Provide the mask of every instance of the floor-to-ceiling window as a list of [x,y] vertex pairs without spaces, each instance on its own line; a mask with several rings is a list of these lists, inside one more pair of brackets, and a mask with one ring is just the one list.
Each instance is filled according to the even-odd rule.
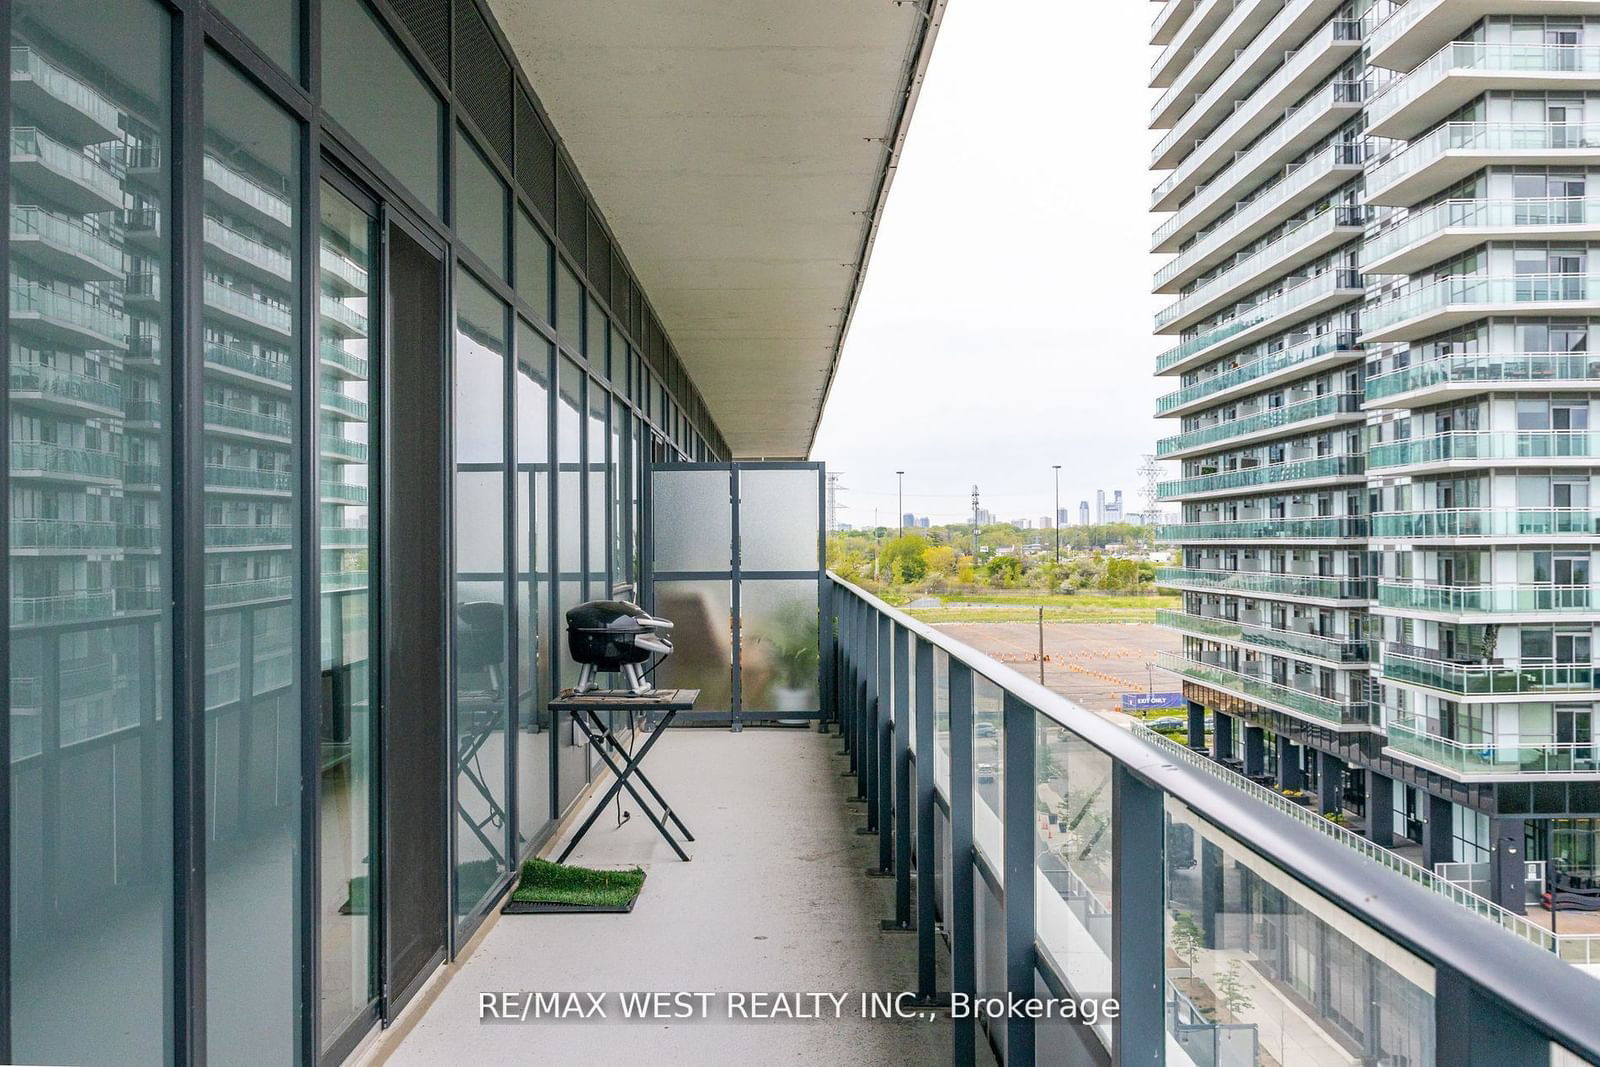
[[11,9],[8,405],[9,471],[9,776],[11,957],[0,981],[10,984],[12,1055],[16,1062],[158,1062],[168,1054],[165,1009],[172,990],[169,916],[172,909],[170,527],[164,481],[173,426],[169,395],[173,345],[164,297],[172,282],[169,233],[171,140],[168,63],[173,34],[164,7],[146,0],[18,0]]
[[550,365],[553,358],[553,347],[525,322],[519,319],[517,343],[516,414],[515,558],[517,587],[518,639],[517,827],[519,852],[541,832],[552,817],[550,793],[552,721],[547,709],[550,659],[563,655],[560,632],[551,629],[549,616],[550,588],[548,537]]
[[507,515],[506,438],[507,307],[469,273],[458,270],[454,402],[455,479],[456,801],[455,893],[458,915],[470,915],[509,867],[507,840],[508,787],[506,733],[512,679],[508,673],[507,561],[505,527]]
[[[310,502],[295,460],[300,438],[296,405],[301,404],[299,308],[300,154],[297,125],[216,53],[207,53],[204,70],[205,101],[203,298],[205,510],[205,885],[207,1034],[209,1051],[220,1063],[243,1047],[264,1061],[285,1061],[295,1056],[299,954],[298,886],[302,863],[300,826],[302,699],[298,665],[303,595],[296,580],[302,551],[295,516]],[[348,491],[337,483],[322,484],[323,500],[339,499]]]
[[[580,367],[564,355],[557,358],[555,463],[558,471],[553,502],[556,512],[557,599],[557,615],[552,621],[554,632],[561,637],[556,641],[559,687],[571,686],[576,680],[577,668],[570,656],[565,654],[565,612],[583,600],[583,516],[581,507],[584,431],[584,376]],[[587,779],[587,761],[584,749],[575,741],[571,725],[557,725],[557,756],[558,806],[565,807]]]
[[373,297],[374,219],[336,189],[324,184],[320,203],[319,424],[318,449],[325,489],[320,505],[320,776],[318,827],[320,836],[319,947],[320,1040],[324,1048],[368,1009],[375,993],[373,910],[378,870],[372,834],[376,691],[373,650],[375,632],[372,561],[376,550],[370,517],[374,491],[370,379],[377,307]]

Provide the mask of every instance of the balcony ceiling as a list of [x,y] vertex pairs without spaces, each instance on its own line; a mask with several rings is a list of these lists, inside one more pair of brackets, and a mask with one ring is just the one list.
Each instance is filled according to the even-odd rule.
[[811,0],[800,4],[767,0],[734,6],[691,0],[490,0],[491,7],[736,457],[793,458],[807,455],[831,384],[893,171],[946,0]]

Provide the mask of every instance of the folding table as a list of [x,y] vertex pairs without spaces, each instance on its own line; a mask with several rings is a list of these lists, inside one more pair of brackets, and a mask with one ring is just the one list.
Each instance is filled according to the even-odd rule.
[[[691,710],[699,695],[699,689],[660,690],[641,697],[626,691],[595,691],[577,695],[568,689],[548,704],[554,718],[567,712],[616,779],[583,822],[556,861],[562,864],[594,824],[600,814],[625,787],[642,811],[683,862],[691,859],[663,822],[664,818],[676,826],[685,841],[694,842],[694,837],[641,769],[641,764],[680,711]],[[662,713],[643,745],[632,755],[616,736],[611,717],[602,713],[626,711],[631,724],[633,712],[644,711]],[[660,817],[634,786],[635,778],[662,811]]]

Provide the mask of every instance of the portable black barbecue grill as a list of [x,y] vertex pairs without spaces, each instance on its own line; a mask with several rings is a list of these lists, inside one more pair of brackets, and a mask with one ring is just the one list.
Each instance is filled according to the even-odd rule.
[[584,694],[597,690],[596,675],[601,672],[621,672],[627,691],[637,696],[645,696],[654,691],[641,668],[654,655],[665,657],[673,651],[670,635],[673,625],[670,621],[652,616],[636,605],[623,601],[589,601],[567,611],[569,652],[582,669],[573,693]]

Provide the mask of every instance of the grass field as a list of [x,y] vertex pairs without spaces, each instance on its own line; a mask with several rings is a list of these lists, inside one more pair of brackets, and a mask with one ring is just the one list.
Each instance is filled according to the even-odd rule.
[[942,605],[935,608],[904,608],[913,618],[931,623],[976,622],[1028,622],[1037,620],[1039,607],[1043,607],[1045,621],[1071,623],[1154,622],[1157,609],[1180,607],[1180,597],[1173,595],[1141,596],[1122,596],[1103,594],[1056,595],[1033,593],[980,592],[941,595]]

